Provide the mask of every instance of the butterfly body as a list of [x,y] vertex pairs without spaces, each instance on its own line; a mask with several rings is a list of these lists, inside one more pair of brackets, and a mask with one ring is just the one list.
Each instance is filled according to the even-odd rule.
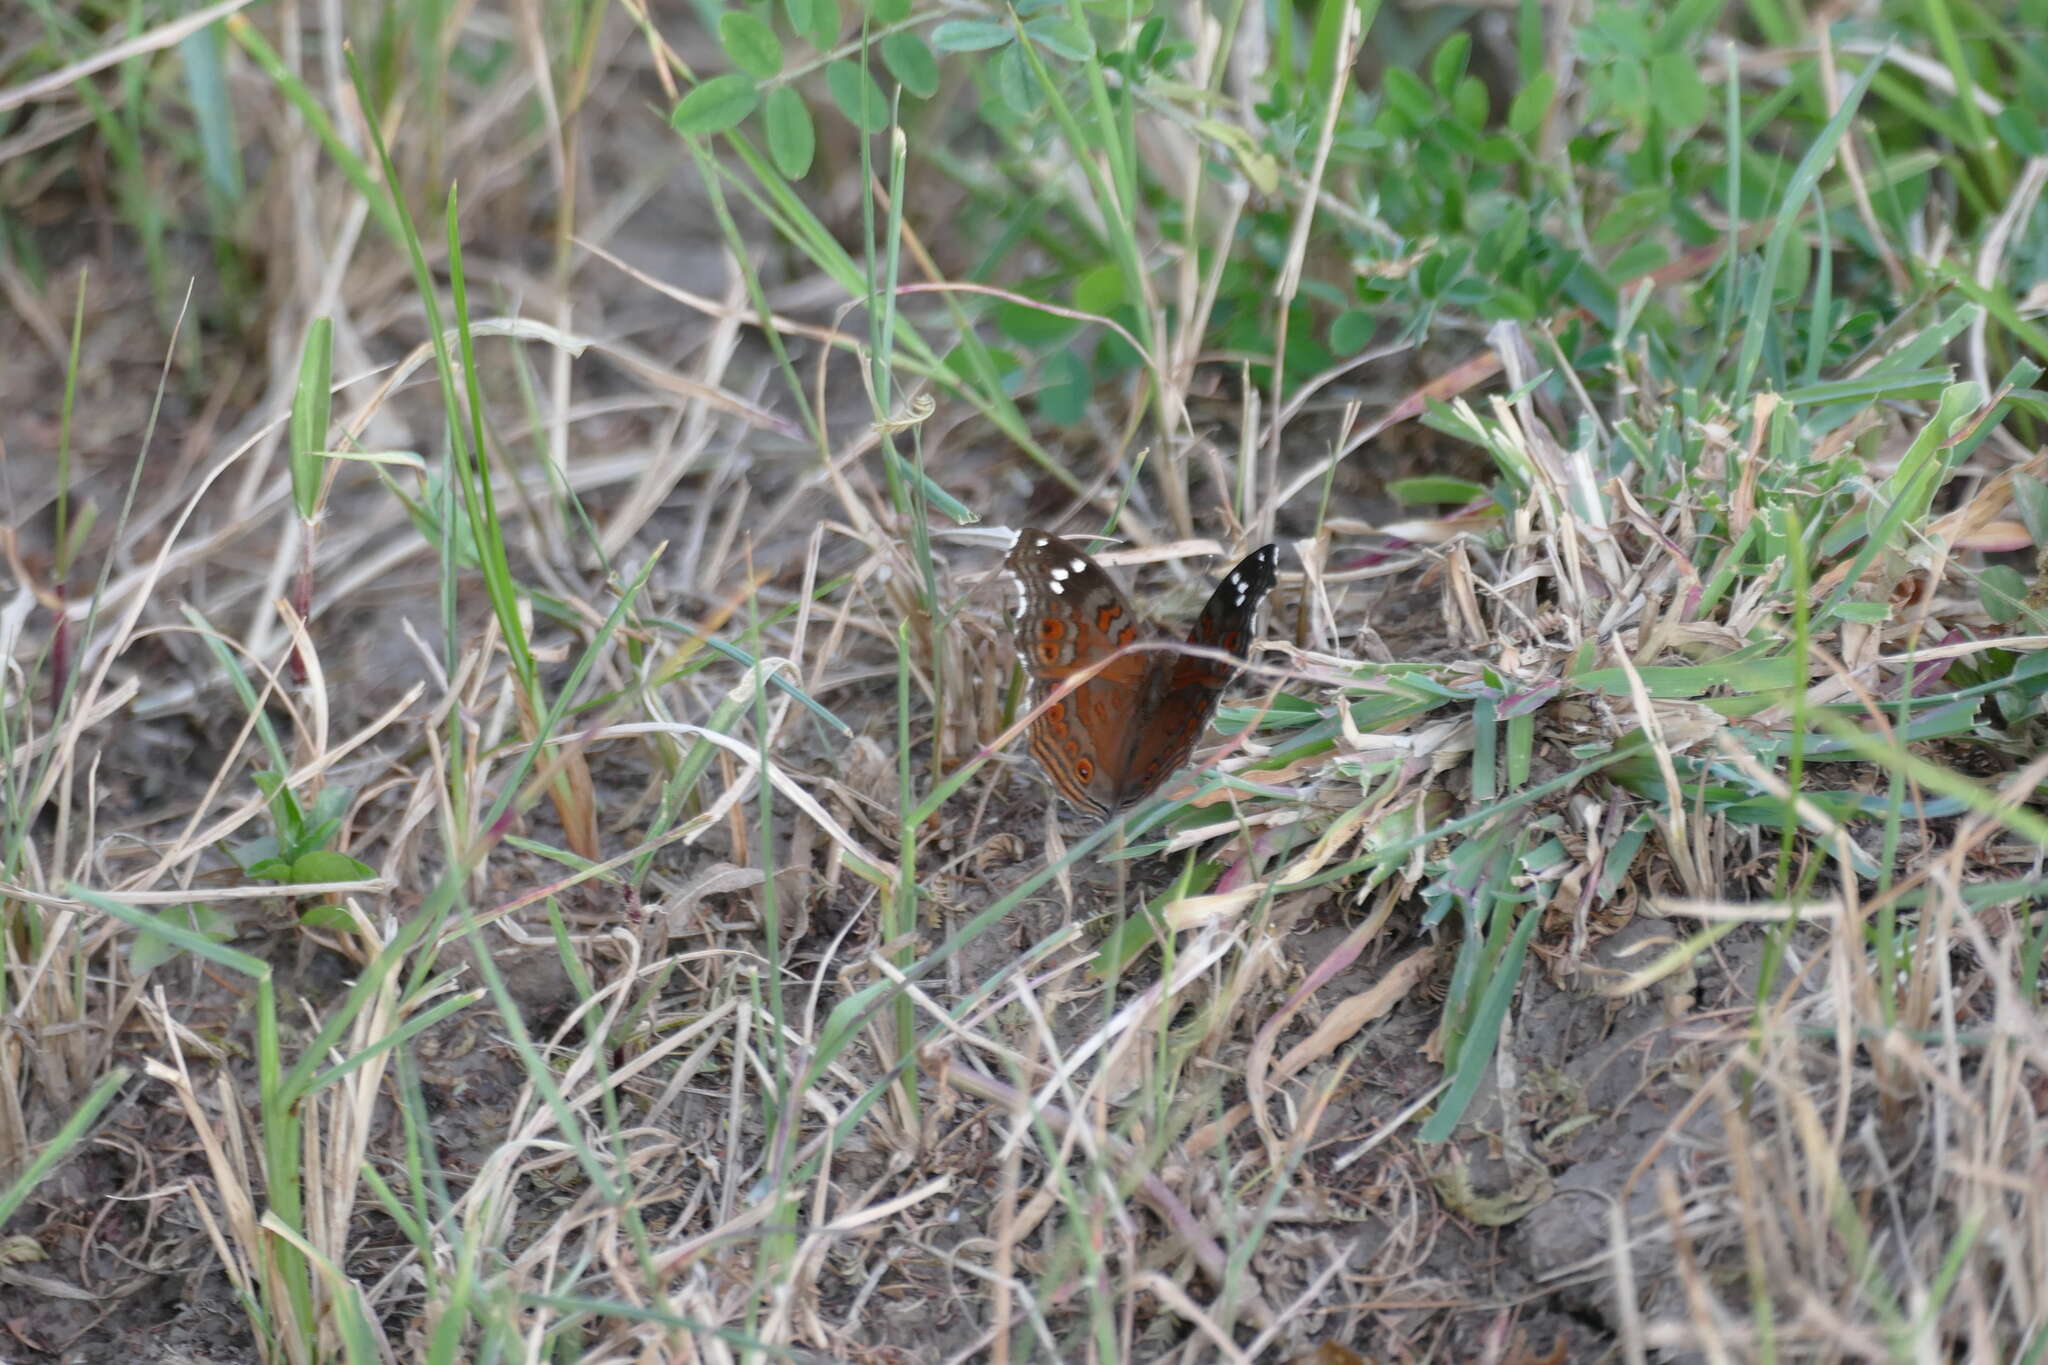
[[[1236,669],[1215,657],[1162,648],[1131,649],[1154,638],[1108,573],[1070,543],[1039,529],[1022,529],[1005,565],[1018,588],[1017,650],[1034,682],[1033,704],[1042,704],[1075,676],[1096,670],[1071,691],[1048,704],[1029,728],[1028,747],[1061,795],[1083,812],[1104,818],[1151,793],[1187,760]],[[1225,575],[1188,637],[1185,644],[1244,658],[1260,601],[1276,580],[1277,549],[1266,544]]]

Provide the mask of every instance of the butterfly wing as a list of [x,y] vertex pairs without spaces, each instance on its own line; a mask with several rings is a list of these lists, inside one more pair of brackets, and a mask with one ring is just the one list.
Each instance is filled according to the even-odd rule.
[[[1212,657],[1175,653],[1147,654],[1152,673],[1147,690],[1153,694],[1146,709],[1151,719],[1134,733],[1119,804],[1144,798],[1183,765],[1207,726],[1222,693],[1236,672],[1234,667]],[[1269,543],[1245,558],[1218,585],[1190,633],[1187,643],[1245,658],[1258,608],[1277,578],[1277,547]]]
[[[1139,639],[1144,629],[1135,610],[1107,573],[1070,543],[1041,530],[1024,527],[1004,565],[1018,588],[1016,648],[1033,682],[1034,707],[1070,678]],[[1047,707],[1029,727],[1028,747],[1064,798],[1083,811],[1104,818],[1116,810],[1151,655],[1135,651],[1112,660],[1069,694]]]

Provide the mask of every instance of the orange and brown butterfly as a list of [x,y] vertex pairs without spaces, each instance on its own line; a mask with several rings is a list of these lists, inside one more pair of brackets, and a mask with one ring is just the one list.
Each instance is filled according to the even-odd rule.
[[[1033,705],[1041,704],[1062,684],[1105,659],[1110,661],[1072,691],[1045,707],[1029,728],[1028,747],[1060,794],[1082,812],[1104,819],[1153,792],[1187,760],[1236,669],[1213,657],[1162,649],[1118,650],[1156,637],[1106,571],[1072,544],[1043,530],[1023,528],[1004,565],[1017,588],[1016,648],[1033,683]],[[1244,659],[1260,602],[1276,580],[1277,548],[1270,543],[1254,551],[1222,578],[1185,643]]]

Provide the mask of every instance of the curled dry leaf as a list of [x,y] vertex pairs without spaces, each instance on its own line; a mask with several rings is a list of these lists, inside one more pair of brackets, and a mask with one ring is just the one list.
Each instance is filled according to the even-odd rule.
[[1727,719],[1703,703],[1684,699],[1658,699],[1652,701],[1652,710],[1657,722],[1657,731],[1671,752],[1682,753],[1710,741],[1727,727]]
[[1511,1147],[1503,1153],[1511,1173],[1508,1189],[1492,1193],[1481,1193],[1473,1183],[1469,1161],[1461,1150],[1451,1146],[1427,1174],[1449,1211],[1480,1227],[1503,1227],[1512,1224],[1552,1197],[1554,1185],[1543,1164]]
[[1412,993],[1434,964],[1436,955],[1434,948],[1422,948],[1399,961],[1374,985],[1341,1001],[1325,1015],[1309,1037],[1296,1044],[1280,1060],[1273,1075],[1276,1080],[1286,1078],[1341,1045],[1365,1025],[1387,1014],[1395,1005]]
[[706,898],[713,895],[729,894],[752,889],[761,885],[766,877],[759,868],[746,868],[722,861],[713,864],[693,878],[683,889],[667,900],[664,909],[671,934],[684,932],[689,926],[692,916]]
[[973,856],[976,869],[985,874],[996,867],[1014,864],[1022,860],[1026,855],[1027,847],[1021,836],[1013,832],[1005,831],[993,835],[978,848]]
[[1955,543],[1958,549],[1988,552],[2009,552],[2026,548],[2034,542],[2025,525],[2015,520],[1999,519],[1967,532]]
[[[1266,892],[1268,880],[1239,886],[1225,892],[1181,898],[1164,907],[1162,915],[1171,927],[1183,930],[1222,919],[1254,903]],[[1304,880],[1318,872],[1340,848],[1346,846],[1353,835],[1373,812],[1370,807],[1361,805],[1339,817],[1303,856],[1269,880],[1283,887]]]

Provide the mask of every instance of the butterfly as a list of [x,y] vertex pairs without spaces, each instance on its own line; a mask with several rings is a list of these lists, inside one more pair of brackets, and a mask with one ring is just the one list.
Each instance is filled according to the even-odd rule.
[[[1061,795],[1082,812],[1104,819],[1154,791],[1187,760],[1236,669],[1218,659],[1163,649],[1116,651],[1151,636],[1128,599],[1101,567],[1070,543],[1041,529],[1023,528],[1004,565],[1018,589],[1016,648],[1034,684],[1033,704],[1043,703],[1062,683],[1105,659],[1111,660],[1071,692],[1047,706],[1029,727],[1028,748]],[[1223,577],[1185,643],[1244,658],[1260,602],[1276,581],[1277,549],[1270,543],[1253,552]]]

